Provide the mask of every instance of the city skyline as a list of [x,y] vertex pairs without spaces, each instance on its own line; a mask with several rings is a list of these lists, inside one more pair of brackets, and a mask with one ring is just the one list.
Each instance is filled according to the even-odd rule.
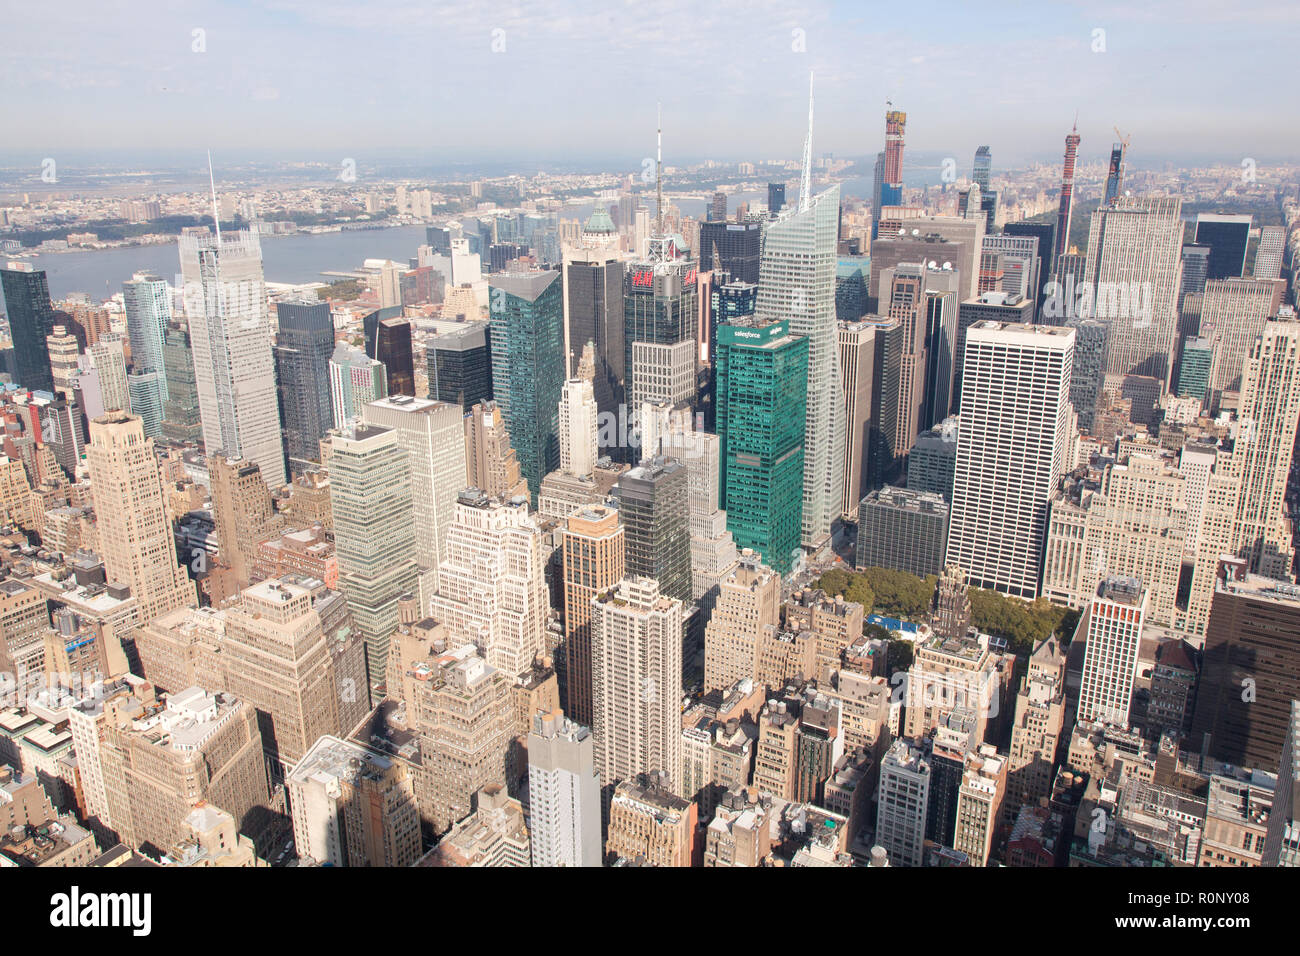
[[[1239,927],[1281,911],[1246,891],[1300,859],[1300,160],[1270,93],[1285,87],[1291,7],[1183,3],[865,7],[840,0],[462,5],[226,0],[135,7],[107,0],[55,26],[43,7],[6,18],[0,217],[0,868],[19,868],[13,923],[28,921],[27,891],[67,867],[118,868],[142,894],[52,894],[50,925],[122,926],[123,915],[197,924],[194,890],[149,870],[207,868],[458,868],[1111,869],[1062,881],[1026,910],[1051,929]],[[953,905],[935,876],[915,907],[895,906],[866,931],[915,933],[915,913]],[[1009,912],[983,897],[969,918],[945,921],[968,943]],[[1222,893],[1183,893],[1191,868],[1232,868]],[[408,919],[363,902],[369,938]],[[294,924],[358,923],[341,911]]]

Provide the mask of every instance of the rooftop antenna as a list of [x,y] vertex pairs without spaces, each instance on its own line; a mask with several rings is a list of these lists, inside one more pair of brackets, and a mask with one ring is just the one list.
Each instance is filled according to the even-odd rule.
[[215,183],[210,150],[208,150],[208,159],[214,222],[218,247],[220,247],[221,238],[217,199],[215,189]]
[[804,146],[799,206],[801,211],[807,208],[810,202],[811,194],[811,185],[813,113],[813,74],[810,70],[808,124],[807,134]]
[[662,154],[662,108],[661,103],[657,105],[657,146],[656,169],[657,215],[657,227],[656,231],[659,236],[663,236],[663,208],[661,178]]

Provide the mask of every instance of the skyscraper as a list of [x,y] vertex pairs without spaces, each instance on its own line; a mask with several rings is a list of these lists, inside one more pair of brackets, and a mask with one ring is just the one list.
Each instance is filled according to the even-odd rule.
[[885,148],[878,156],[876,165],[875,182],[873,193],[873,208],[872,239],[877,238],[883,207],[902,205],[902,167],[907,113],[890,109],[885,113]]
[[1102,580],[1078,627],[1086,634],[1086,640],[1077,716],[1079,722],[1103,722],[1124,728],[1128,726],[1133,692],[1139,665],[1139,650],[1147,607],[1147,591],[1140,579],[1111,577]]
[[922,866],[927,813],[930,799],[931,765],[921,750],[900,739],[892,744],[881,763],[876,829],[876,843],[887,851],[892,866]]
[[680,712],[683,620],[682,601],[662,595],[656,580],[631,575],[612,588],[593,597],[592,620],[593,728],[596,766],[604,789],[642,773],[661,772],[667,775],[671,789],[682,786],[682,729]]
[[1043,296],[1043,288],[1049,277],[1054,259],[1054,227],[1052,223],[1044,223],[1022,221],[1005,223],[1002,235],[1012,237],[1033,237],[1037,239],[1037,254],[1038,262],[1036,287],[1031,295],[1036,309]]
[[363,328],[367,355],[384,365],[389,394],[415,396],[413,357],[410,322],[402,317],[401,305],[374,311],[363,318]]
[[762,226],[759,221],[744,222],[708,222],[701,224],[699,259],[701,272],[721,270],[727,272],[733,281],[757,284],[759,279]]
[[653,578],[663,595],[685,602],[691,601],[692,587],[687,468],[674,458],[654,457],[627,472],[618,481],[618,508],[625,531],[626,557],[627,574]]
[[977,148],[974,159],[971,178],[980,188],[981,192],[987,192],[990,188],[991,156],[991,150],[989,146],[983,145]]
[[595,764],[594,741],[589,728],[566,717],[562,710],[533,715],[533,729],[528,738],[529,831],[533,867],[599,867],[602,861],[600,777]]
[[454,327],[426,339],[425,349],[429,397],[440,401],[459,404],[466,413],[476,404],[492,398],[491,353],[488,344],[488,323],[475,321]]
[[626,574],[625,535],[616,510],[594,505],[569,516],[562,538],[564,639],[563,670],[566,711],[579,721],[588,723],[592,720],[591,633],[592,597],[615,586]]
[[569,379],[564,385],[559,410],[560,448],[560,467],[567,474],[581,476],[592,475],[598,454],[597,404],[594,395],[592,376],[594,372],[594,350],[589,344],[580,363],[577,377]]
[[164,348],[167,330],[172,319],[171,294],[166,281],[159,277],[138,272],[123,285],[123,291],[127,328],[131,348],[133,368],[138,375],[156,373],[151,379],[138,381],[132,400],[133,410],[145,417],[135,404],[137,400],[151,408],[156,407],[159,415],[155,424],[145,420],[146,435],[158,438],[161,434],[161,415],[168,397]]
[[378,360],[368,357],[360,350],[341,341],[335,348],[328,362],[331,409],[334,429],[342,429],[360,419],[363,407],[368,403],[380,399],[388,395],[385,367]]
[[725,221],[727,217],[727,198],[725,192],[717,191],[713,193],[708,212],[708,221]]
[[834,186],[814,197],[800,198],[799,205],[766,224],[756,314],[760,323],[788,320],[790,333],[808,340],[807,410],[805,422],[802,527],[801,542],[804,547],[818,547],[831,535],[832,525],[842,513],[845,445],[845,410],[839,366],[838,329],[835,316],[835,274],[837,258],[839,187]]
[[616,247],[594,243],[564,249],[564,301],[565,305],[566,377],[577,367],[583,349],[588,342],[593,343],[595,354],[593,388],[598,411],[616,415],[624,398],[626,382],[624,331],[624,267]]
[[1072,132],[1066,136],[1056,233],[1056,257],[1064,255],[1069,247],[1069,240],[1072,212],[1072,194],[1077,151],[1081,139],[1077,132],[1077,121]]
[[1289,733],[1292,701],[1300,699],[1300,602],[1294,585],[1245,572],[1240,562],[1225,562],[1219,567],[1205,639],[1204,656],[1188,744],[1190,749],[1239,766],[1263,769],[1278,764]]
[[785,205],[786,200],[785,195],[785,183],[768,183],[768,207],[769,215],[773,216],[779,214]]
[[415,537],[414,557],[432,590],[437,587],[437,569],[446,556],[446,542],[458,495],[466,485],[465,444],[463,438],[463,418],[460,406],[403,395],[392,395],[361,407],[361,417],[365,423],[392,429],[408,454]]
[[[626,375],[626,393],[635,405],[635,395],[658,392],[654,382],[638,383],[637,377],[656,379],[663,377],[663,368],[689,362],[689,378],[693,380],[694,366],[698,357],[698,333],[699,319],[697,269],[695,260],[679,257],[675,240],[665,235],[653,238],[650,256],[630,263],[624,278],[624,351]],[[638,343],[660,347],[642,351],[642,369],[636,368],[636,347]],[[633,407],[630,411],[639,415],[641,408]]]
[[1239,552],[1248,559],[1250,571],[1281,579],[1290,577],[1293,549],[1285,498],[1297,427],[1300,422],[1300,322],[1293,319],[1268,322],[1247,354],[1244,365],[1238,413],[1244,427],[1233,450],[1229,468],[1238,479],[1239,495],[1234,534]]
[[55,324],[55,314],[50,301],[46,273],[42,270],[33,270],[28,263],[11,262],[8,267],[0,270],[0,289],[2,289],[14,348],[15,380],[26,389],[52,391],[54,387],[46,339],[51,333]]
[[1083,319],[1072,323],[1075,333],[1075,352],[1070,384],[1070,400],[1078,416],[1078,427],[1083,434],[1092,434],[1098,404],[1106,379],[1107,346],[1110,328],[1109,323],[1095,319]]
[[168,440],[196,444],[202,441],[202,428],[200,419],[198,393],[188,326],[184,319],[174,320],[166,331],[163,352],[168,397],[164,404],[162,433]]
[[196,594],[183,566],[177,560],[175,540],[167,515],[152,440],[145,437],[139,417],[115,411],[91,421],[87,461],[96,498],[101,552],[109,579],[126,583],[137,603],[139,621],[146,622],[163,613],[194,602]]
[[528,493],[527,485],[521,475],[520,467],[499,407],[495,402],[489,401],[474,405],[464,418],[466,459],[466,486],[478,488],[490,497],[506,500]]
[[271,335],[259,240],[256,233],[242,232],[224,236],[182,235],[178,243],[204,442],[207,452],[243,457],[257,463],[268,486],[278,489],[286,480],[274,370]]
[[268,489],[255,462],[218,455],[208,455],[210,495],[220,559],[232,572],[238,589],[248,587],[258,546],[280,528],[283,520],[276,510]]
[[291,471],[296,474],[320,457],[319,444],[333,422],[329,363],[335,347],[333,321],[328,303],[302,300],[277,302],[278,330],[274,352],[285,449]]
[[[339,714],[344,705],[339,699],[331,649],[309,589],[290,582],[270,579],[244,589],[235,603],[223,609],[224,625],[219,642],[221,683],[258,710],[263,745],[273,781],[280,782],[321,736],[343,732]],[[366,701],[367,688],[354,688],[356,694]]]
[[529,670],[535,660],[545,653],[548,607],[541,533],[524,500],[501,501],[470,487],[459,494],[447,536],[446,557],[439,569],[439,593],[431,598],[431,614],[447,627],[449,639],[457,645],[473,643],[487,664],[513,678]]
[[559,467],[558,405],[567,375],[564,343],[563,288],[559,272],[553,271],[497,274],[490,278],[491,346],[495,397],[500,407],[525,480],[535,500],[543,476]]
[[716,414],[721,447],[720,480],[722,509],[727,512],[727,526],[739,547],[755,550],[768,565],[782,574],[789,573],[800,550],[808,360],[808,339],[790,334],[789,322],[722,325],[718,331]]
[[1210,339],[1213,349],[1209,380],[1211,407],[1218,407],[1218,396],[1224,391],[1240,390],[1243,366],[1246,356],[1270,317],[1276,314],[1281,303],[1282,283],[1255,279],[1230,278],[1226,279],[1209,279],[1204,285],[1199,331],[1200,337]]
[[416,540],[408,453],[395,430],[374,425],[358,424],[333,437],[330,464],[331,507],[339,569],[339,587],[348,600],[356,627],[365,640],[371,679],[381,679],[386,672],[389,642],[398,625],[398,599],[417,592]]
[[131,411],[123,342],[119,334],[110,333],[100,337],[94,345],[88,346],[86,354],[98,380],[100,396],[104,411]]
[[1065,470],[1075,421],[1068,398],[1075,338],[1073,329],[981,322],[967,332],[957,457],[946,564],[957,564],[968,571],[972,585],[1026,598],[1036,598],[1049,500]]
[[1263,226],[1252,269],[1252,276],[1258,280],[1268,280],[1280,278],[1285,244],[1285,229],[1280,226]]
[[1102,206],[1110,205],[1118,198],[1122,191],[1123,171],[1124,156],[1127,148],[1126,142],[1115,142],[1112,148],[1104,193],[1102,199]]
[[1210,247],[1207,266],[1207,280],[1241,278],[1245,273],[1246,254],[1253,217],[1249,214],[1221,214],[1197,213],[1193,242]]
[[846,405],[846,445],[842,517],[847,520],[856,520],[858,504],[873,479],[871,452],[880,423],[880,393],[882,388],[885,327],[874,321],[841,321],[839,325],[840,366]]
[[1115,392],[1126,375],[1146,375],[1167,383],[1176,338],[1183,229],[1180,199],[1158,196],[1132,197],[1119,197],[1113,206],[1100,208],[1091,218],[1084,281],[1093,293],[1092,316],[1110,323],[1107,368],[1107,389]]

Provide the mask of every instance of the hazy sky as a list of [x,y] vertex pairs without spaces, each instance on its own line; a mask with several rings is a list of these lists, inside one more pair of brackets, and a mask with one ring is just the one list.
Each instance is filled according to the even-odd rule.
[[1296,0],[1150,0],[1139,5],[1117,2],[777,2],[765,0],[443,3],[430,0],[263,0],[255,3],[224,0],[0,0],[0,126],[6,151],[58,157],[60,150],[212,150],[233,160],[243,151],[270,151],[285,157],[364,156],[388,149],[420,149],[436,160],[600,158],[637,169],[653,149],[655,102],[663,101],[666,163],[707,158],[797,158],[803,136],[809,70],[817,75],[816,151],[859,156],[881,149],[885,100],[908,112],[908,148],[951,152],[965,163],[978,144],[991,144],[996,165],[1057,159],[1077,108],[1085,158],[1108,151],[1115,125],[1132,136],[1131,159],[1273,159],[1300,156],[1300,136],[1288,92],[1300,11]]

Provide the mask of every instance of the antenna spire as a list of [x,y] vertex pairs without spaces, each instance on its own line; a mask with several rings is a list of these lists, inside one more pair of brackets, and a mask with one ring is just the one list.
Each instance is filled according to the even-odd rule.
[[212,202],[214,222],[218,247],[220,249],[220,238],[221,238],[217,199],[215,189],[215,183],[211,155],[210,150],[208,150],[208,159]]
[[808,124],[807,134],[804,145],[801,184],[799,202],[799,209],[802,210],[808,207],[811,197],[812,138],[814,109],[813,90],[813,74],[810,70],[809,95]]
[[657,106],[657,155],[656,159],[657,225],[656,231],[658,236],[663,236],[663,207],[661,177],[662,157],[662,108],[660,102]]

